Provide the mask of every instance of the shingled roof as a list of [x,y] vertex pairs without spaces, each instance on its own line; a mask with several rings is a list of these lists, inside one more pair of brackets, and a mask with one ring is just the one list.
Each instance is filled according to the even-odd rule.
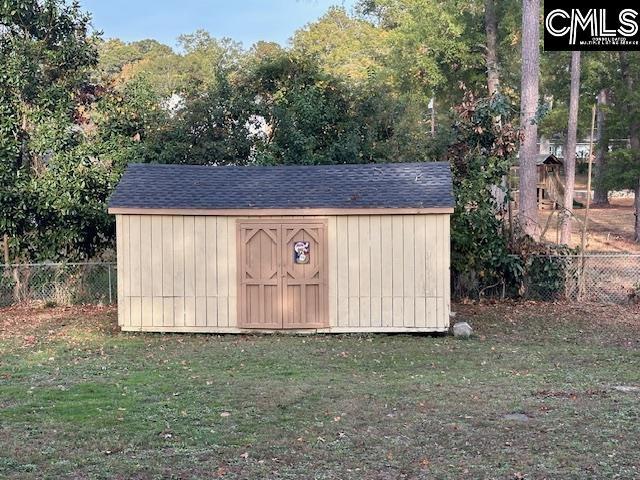
[[320,208],[343,209],[368,208],[451,208],[454,204],[450,166],[444,162],[423,163],[355,164],[311,166],[253,166],[249,167],[137,164],[129,165],[109,202],[109,209],[133,208],[140,209],[291,209]]

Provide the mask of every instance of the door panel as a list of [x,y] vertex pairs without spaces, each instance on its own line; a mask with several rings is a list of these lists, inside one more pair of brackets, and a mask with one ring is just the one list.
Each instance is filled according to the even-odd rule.
[[[282,248],[283,282],[282,286],[283,302],[283,328],[317,328],[327,326],[326,310],[324,306],[326,302],[326,290],[325,249],[325,225],[321,223],[298,223],[294,224],[282,224]],[[297,263],[295,246],[300,243],[308,244],[308,258],[304,258],[307,263]]]
[[239,267],[240,286],[239,291],[239,325],[248,328],[282,328],[281,304],[278,300],[281,296],[281,283],[279,277],[279,247],[281,230],[279,226],[270,224],[260,225],[255,224],[247,225],[240,224],[238,229],[240,262]]
[[321,220],[283,220],[261,221],[243,221],[238,223],[239,297],[239,326],[245,328],[293,328],[298,329],[327,327],[328,323],[328,303],[326,262],[326,223]]

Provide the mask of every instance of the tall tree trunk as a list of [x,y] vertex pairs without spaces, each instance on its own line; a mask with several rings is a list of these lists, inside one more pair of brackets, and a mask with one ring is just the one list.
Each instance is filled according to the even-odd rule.
[[606,165],[606,156],[608,152],[609,142],[609,138],[606,131],[607,127],[606,122],[606,109],[608,102],[608,89],[602,89],[599,93],[597,97],[597,147],[594,165],[594,199],[593,203],[596,205],[608,205],[608,190],[603,186],[603,182]]
[[634,227],[634,242],[640,242],[640,180],[639,178],[634,191],[635,196],[634,203],[635,216]]
[[522,64],[521,87],[521,122],[523,137],[520,149],[519,158],[519,221],[524,233],[538,240],[540,233],[540,227],[538,222],[536,157],[537,153],[537,119],[535,118],[538,106],[539,92],[539,30],[540,4],[539,0],[523,0],[522,25]]
[[[629,119],[629,136],[630,146],[636,159],[640,154],[640,119],[637,110],[637,106],[627,102],[628,115]],[[620,68],[623,80],[627,88],[627,95],[630,96],[633,94],[635,81],[632,73],[630,69],[628,54],[626,51],[619,52]],[[638,179],[635,190],[635,199],[634,203],[635,209],[634,240],[640,243],[640,179]]]
[[[576,149],[578,116],[580,87],[580,66],[581,56],[580,51],[573,51],[571,59],[571,73],[570,96],[567,139],[565,148],[564,169],[565,176],[564,195],[564,208],[562,214],[562,220],[560,240],[561,244],[569,244],[571,238],[574,192],[575,186]],[[590,195],[589,191],[586,195]]]
[[486,60],[487,76],[488,92],[491,97],[499,91],[499,69],[497,47],[497,18],[495,0],[485,0],[485,20],[486,42]]

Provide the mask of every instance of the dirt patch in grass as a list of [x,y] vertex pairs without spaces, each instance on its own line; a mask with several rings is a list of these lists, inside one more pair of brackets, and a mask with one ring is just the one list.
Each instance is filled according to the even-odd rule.
[[[590,251],[603,252],[607,251],[640,253],[640,244],[633,242],[634,214],[633,199],[619,198],[612,198],[609,206],[602,207],[598,206],[590,207],[586,249]],[[540,210],[540,222],[543,228],[548,223],[548,227],[545,239],[552,242],[558,242],[558,212],[551,210]],[[581,245],[581,231],[586,209],[575,209],[574,213],[578,219],[572,219],[572,235],[570,245],[574,247]]]
[[[531,303],[455,305],[459,317],[471,322],[476,334],[469,340],[423,335],[393,335],[239,336],[117,333],[114,309],[3,310],[0,365],[0,478],[316,478],[320,479],[475,478],[638,478],[637,447],[640,394],[616,390],[615,386],[640,386],[640,313],[634,308]],[[31,344],[23,339],[31,335],[37,339]]]
[[36,341],[38,336],[64,336],[67,331],[80,329],[92,333],[100,333],[104,334],[113,333],[118,330],[117,321],[115,317],[116,306],[98,306],[92,305],[55,307],[49,308],[42,306],[20,305],[0,308],[0,340],[23,337],[27,344]]

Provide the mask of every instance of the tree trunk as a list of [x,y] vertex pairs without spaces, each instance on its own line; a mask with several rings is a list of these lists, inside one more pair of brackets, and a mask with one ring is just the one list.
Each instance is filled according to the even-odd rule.
[[491,97],[499,91],[499,69],[497,47],[497,18],[495,0],[485,0],[485,20],[486,42],[486,60],[487,76],[488,92]]
[[522,64],[521,87],[521,125],[523,137],[520,149],[519,158],[519,221],[524,233],[537,240],[539,239],[540,231],[538,220],[537,191],[537,174],[535,158],[537,154],[537,121],[536,117],[539,94],[539,27],[540,5],[539,0],[523,0],[522,25]]
[[593,203],[596,205],[608,205],[608,193],[607,189],[603,187],[603,181],[606,164],[606,156],[608,152],[609,140],[606,130],[606,107],[608,103],[608,93],[607,89],[602,89],[599,93],[597,97],[597,147],[594,165],[594,198]]
[[[629,119],[629,136],[630,146],[636,159],[640,154],[640,121],[638,113],[636,110],[638,107],[627,102],[628,115]],[[634,93],[634,78],[630,68],[628,54],[626,51],[619,52],[620,68],[623,80],[627,88],[627,95],[630,96]],[[635,209],[634,240],[640,243],[640,178],[635,189],[635,199],[634,203]]]
[[638,179],[638,182],[634,190],[635,194],[634,205],[635,210],[634,235],[634,242],[640,242],[640,179]]
[[[580,87],[580,64],[581,56],[580,51],[573,51],[571,59],[571,72],[570,99],[568,121],[568,129],[564,160],[565,185],[564,186],[564,207],[562,213],[562,223],[561,228],[560,243],[568,245],[571,238],[573,207],[575,184],[576,149],[578,116]],[[589,191],[586,195],[590,195]]]

